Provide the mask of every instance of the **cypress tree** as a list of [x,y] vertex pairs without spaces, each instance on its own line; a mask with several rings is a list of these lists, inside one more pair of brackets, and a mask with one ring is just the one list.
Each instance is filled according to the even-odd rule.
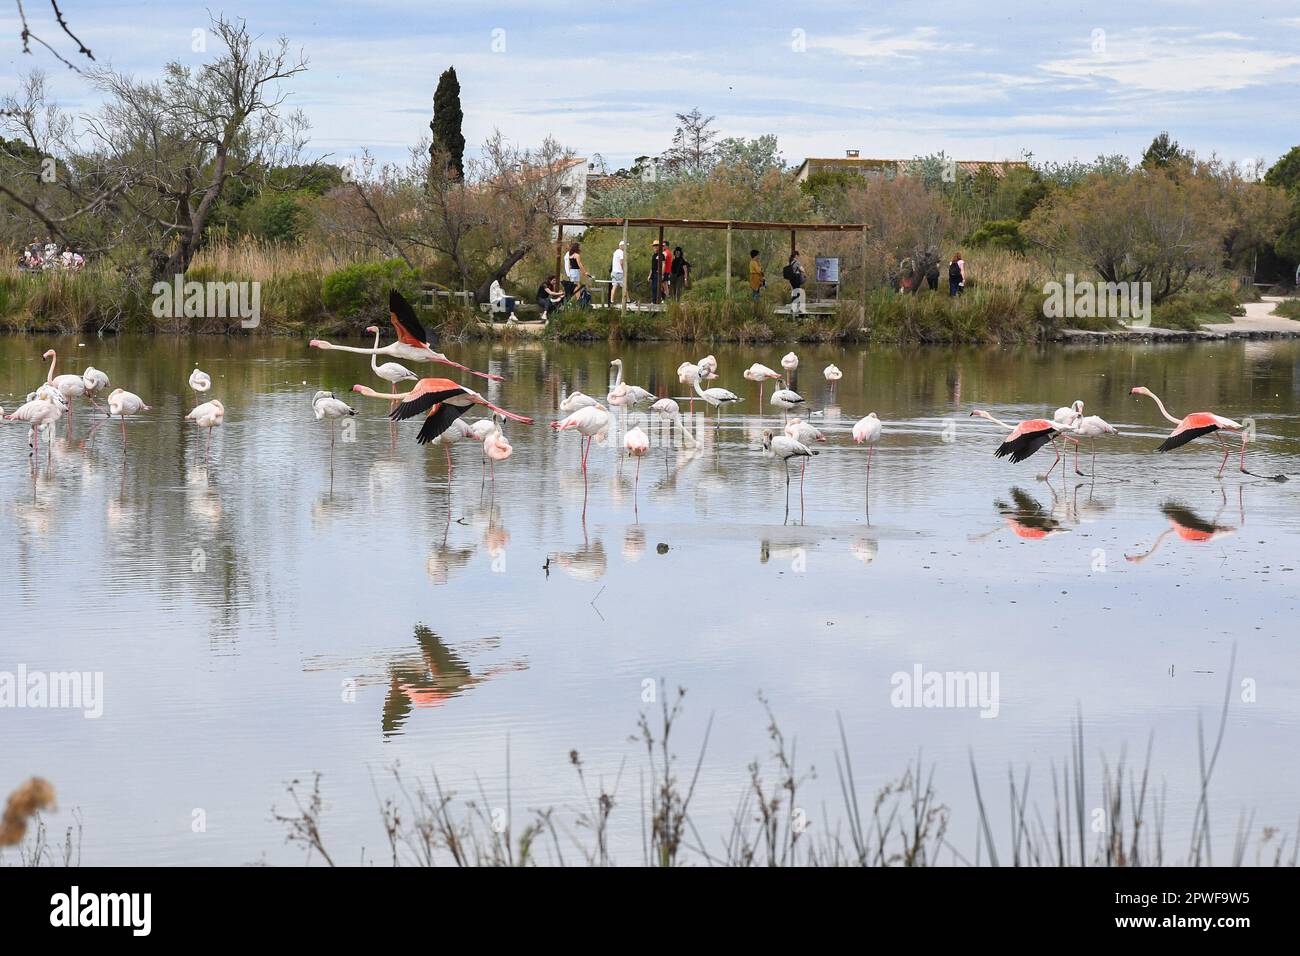
[[460,101],[460,87],[454,68],[450,66],[440,77],[434,96],[434,115],[430,125],[433,143],[431,153],[441,149],[448,155],[448,167],[458,179],[463,176],[463,158],[465,142],[462,130],[463,113]]

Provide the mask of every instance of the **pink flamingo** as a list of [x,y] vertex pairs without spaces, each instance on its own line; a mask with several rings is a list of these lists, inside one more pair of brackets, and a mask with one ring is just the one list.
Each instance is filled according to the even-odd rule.
[[[994,453],[997,458],[1008,457],[1012,463],[1018,463],[1030,457],[1045,444],[1051,441],[1056,452],[1056,457],[1052,465],[1041,478],[1047,479],[1061,459],[1060,447],[1054,441],[1065,426],[1053,421],[1042,419],[1025,420],[1014,426],[995,418],[987,411],[976,409],[969,414],[973,417],[981,417],[1011,431]],[[1068,442],[1078,440],[1064,436]]]
[[636,471],[634,481],[634,502],[635,502],[639,485],[639,472],[641,458],[645,456],[649,449],[649,440],[645,432],[639,427],[634,427],[625,434],[624,447],[628,454],[636,459]]
[[1241,437],[1240,471],[1249,475],[1244,463],[1247,443],[1255,425],[1254,418],[1248,418],[1239,423],[1210,412],[1195,412],[1179,420],[1168,412],[1158,396],[1144,386],[1132,387],[1130,394],[1147,396],[1154,400],[1162,415],[1176,426],[1163,443],[1157,447],[1157,451],[1166,452],[1182,446],[1203,435],[1214,434],[1223,449],[1223,457],[1216,478],[1221,478],[1230,450],[1227,442],[1218,431],[1225,430],[1240,432]]
[[426,419],[417,436],[418,444],[427,444],[445,432],[451,424],[475,405],[481,405],[505,418],[526,424],[532,424],[534,419],[511,412],[492,403],[478,393],[448,379],[436,378],[425,378],[418,381],[413,389],[405,393],[381,393],[362,385],[354,385],[353,391],[372,398],[399,403],[389,416],[394,421],[402,421],[426,412]]
[[413,362],[432,362],[447,365],[489,380],[502,381],[503,376],[475,371],[450,359],[431,347],[438,342],[436,336],[430,337],[416,316],[414,311],[401,294],[394,290],[390,294],[390,319],[399,340],[385,347],[365,348],[335,345],[325,341],[314,339],[309,342],[309,347],[327,350],[336,350],[368,355],[387,355]]
[[783,376],[769,367],[758,363],[754,363],[742,373],[742,378],[759,383],[759,391],[758,406],[761,413],[765,381],[770,380],[780,380]]
[[498,427],[489,434],[483,443],[484,453],[491,463],[491,480],[495,482],[494,464],[498,461],[505,461],[511,456],[513,449],[503,431]]
[[600,402],[579,409],[560,421],[551,423],[551,428],[558,433],[567,430],[577,431],[587,443],[581,455],[581,466],[584,479],[587,473],[587,462],[592,440],[604,434],[608,428],[610,417],[608,410]]

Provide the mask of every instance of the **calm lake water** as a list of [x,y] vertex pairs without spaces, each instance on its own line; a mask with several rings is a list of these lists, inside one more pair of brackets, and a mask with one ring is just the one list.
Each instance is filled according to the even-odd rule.
[[[756,360],[776,368],[787,347],[717,347],[721,384],[746,400],[700,426],[697,452],[657,447],[642,461],[638,492],[618,432],[592,450],[585,506],[577,437],[545,428],[567,390],[604,395],[612,357],[625,359],[627,380],[661,395],[684,396],[674,369],[702,353],[696,346],[448,345],[452,357],[507,377],[484,394],[539,423],[506,428],[515,453],[484,483],[477,446],[457,444],[450,483],[442,448],[416,445],[417,421],[390,427],[384,404],[346,393],[358,382],[382,388],[363,356],[309,350],[302,341],[140,338],[68,340],[0,338],[0,404],[9,410],[46,377],[41,352],[53,346],[72,372],[92,364],[154,406],[128,423],[126,456],[116,422],[80,447],[94,416],[78,401],[71,443],[60,421],[50,467],[33,479],[23,426],[0,428],[1,672],[103,672],[102,717],[87,720],[78,709],[1,708],[0,792],[37,773],[58,788],[57,832],[80,814],[85,864],[295,863],[304,857],[272,819],[288,781],[321,772],[327,844],[341,863],[384,848],[378,808],[392,766],[504,807],[508,751],[515,825],[533,808],[554,806],[568,831],[584,802],[568,753],[580,751],[589,779],[621,777],[614,820],[617,859],[639,863],[642,752],[632,741],[648,681],[689,690],[675,740],[687,772],[713,719],[693,812],[707,840],[719,842],[748,778],[747,763],[770,753],[760,690],[816,778],[808,782],[806,814],[816,828],[842,818],[834,762],[841,716],[863,800],[922,755],[953,814],[950,842],[973,857],[976,820],[968,758],[974,755],[996,820],[1005,818],[1006,768],[1032,766],[1031,797],[1051,816],[1051,768],[1068,760],[1072,717],[1084,714],[1089,801],[1098,804],[1103,754],[1138,761],[1153,734],[1152,774],[1166,789],[1166,855],[1182,857],[1197,796],[1196,719],[1216,725],[1235,643],[1232,707],[1212,791],[1216,862],[1227,862],[1239,812],[1292,833],[1300,806],[1300,659],[1295,650],[1300,573],[1300,485],[1215,473],[1219,454],[1207,439],[1165,456],[1151,451],[1169,429],[1151,402],[1127,394],[1144,383],[1177,415],[1204,409],[1259,422],[1252,471],[1300,473],[1300,344],[1286,342],[1083,348],[864,350],[801,346],[797,384],[829,439],[807,468],[802,522],[795,481],[787,523],[782,466],[761,455],[760,429],[781,424],[740,373]],[[1041,416],[1079,397],[1123,432],[1098,444],[1096,482],[1058,473],[1040,482],[1050,450],[1018,466],[993,457],[999,430],[967,414],[976,406],[1008,420]],[[893,675],[917,669],[997,675],[997,709],[894,707]],[[202,435],[181,417],[198,402],[185,381],[197,362],[228,409],[205,465]],[[361,411],[331,454],[329,424],[313,421],[310,398],[331,388]],[[865,488],[865,451],[848,437],[854,420],[876,410],[886,427]],[[820,371],[832,360],[845,372],[832,395]]]

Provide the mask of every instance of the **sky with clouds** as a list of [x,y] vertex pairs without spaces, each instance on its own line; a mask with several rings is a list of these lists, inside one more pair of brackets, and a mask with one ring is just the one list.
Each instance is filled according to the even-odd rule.
[[[192,51],[192,31],[205,25],[209,8],[247,17],[252,29],[270,39],[284,33],[310,60],[310,71],[291,82],[292,102],[311,118],[313,150],[343,158],[367,149],[382,159],[397,159],[427,128],[438,73],[454,64],[461,82],[466,136],[471,148],[496,130],[526,146],[550,134],[582,155],[600,152],[612,169],[668,146],[677,113],[697,106],[731,137],[776,133],[787,161],[860,149],[864,157],[901,158],[941,151],[961,159],[1086,159],[1114,151],[1135,157],[1162,128],[1199,153],[1271,162],[1300,140],[1296,118],[1300,87],[1300,6],[1293,2],[996,3],[790,3],[460,2],[286,0],[221,8],[218,1],[61,0],[70,25],[101,61],[137,75],[153,75],[168,59],[195,64],[215,54]],[[15,0],[0,0],[0,92],[12,89],[19,74],[35,66],[47,70],[61,104],[83,112],[96,104],[84,81],[38,47],[22,54]],[[74,48],[53,22],[47,0],[25,0],[31,29],[71,58]]]

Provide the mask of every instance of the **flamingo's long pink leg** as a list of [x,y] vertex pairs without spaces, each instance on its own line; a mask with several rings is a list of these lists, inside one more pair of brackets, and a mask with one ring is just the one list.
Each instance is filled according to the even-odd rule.
[[1056,452],[1056,457],[1053,463],[1044,476],[1044,480],[1048,479],[1056,466],[1061,460],[1061,455],[1059,446],[1053,441],[1053,446]]
[[1230,449],[1226,441],[1225,442],[1220,435],[1219,440],[1223,448],[1223,457],[1216,478],[1221,478],[1230,452]]

